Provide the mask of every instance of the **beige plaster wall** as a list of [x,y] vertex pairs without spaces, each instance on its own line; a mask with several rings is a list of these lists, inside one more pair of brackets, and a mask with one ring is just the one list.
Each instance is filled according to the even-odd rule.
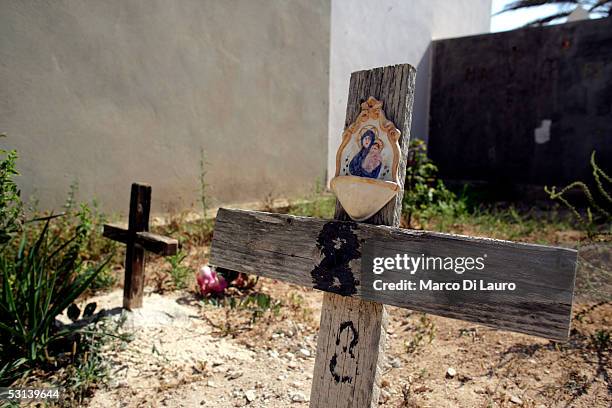
[[283,195],[301,194],[325,174],[327,150],[330,14],[330,0],[89,0],[59,1],[4,0],[0,4],[0,131],[9,135],[1,145],[20,150],[20,185],[26,198],[34,193],[45,208],[60,206],[71,183],[78,180],[81,199],[97,198],[105,211],[126,213],[131,181],[146,181],[153,185],[153,211],[185,209],[198,201],[200,148],[206,152],[210,198],[219,203],[261,200],[268,193]]

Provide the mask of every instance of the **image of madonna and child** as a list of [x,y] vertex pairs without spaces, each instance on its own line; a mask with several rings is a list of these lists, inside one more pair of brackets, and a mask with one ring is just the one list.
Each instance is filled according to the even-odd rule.
[[382,152],[384,145],[382,141],[376,137],[375,133],[370,128],[361,135],[361,149],[353,158],[350,162],[349,167],[349,171],[350,175],[377,179],[380,173],[382,165]]

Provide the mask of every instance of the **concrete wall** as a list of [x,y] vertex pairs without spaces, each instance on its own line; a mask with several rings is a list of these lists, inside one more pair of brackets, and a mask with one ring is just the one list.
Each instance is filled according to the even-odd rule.
[[491,0],[382,0],[378,1],[364,0],[333,0],[332,6],[330,77],[330,99],[328,165],[328,177],[335,173],[335,156],[345,124],[344,122],[350,74],[354,71],[399,63],[409,63],[417,68],[416,92],[412,124],[412,136],[426,140],[428,133],[429,84],[430,80],[430,44],[433,39],[489,32]]
[[604,170],[612,171],[612,35],[612,18],[521,30],[441,41],[435,43],[434,50],[429,151],[445,179],[487,181],[495,184],[560,185],[576,180],[592,181],[589,159],[592,151],[596,149],[598,162]]
[[137,180],[153,183],[153,211],[185,208],[198,199],[200,148],[206,151],[210,195],[217,203],[259,200],[269,193],[288,195],[303,193],[325,174],[327,149],[328,81],[330,21],[330,0],[165,0],[47,1],[3,0],[0,6],[0,131],[10,135],[2,144],[19,150],[20,184],[26,197],[34,192],[45,208],[61,204],[72,181],[78,180],[82,199],[98,198],[106,211],[127,211],[130,183]]

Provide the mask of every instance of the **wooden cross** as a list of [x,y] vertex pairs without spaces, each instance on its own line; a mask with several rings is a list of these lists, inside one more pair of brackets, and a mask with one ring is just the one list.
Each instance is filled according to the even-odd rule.
[[[363,222],[351,221],[337,200],[335,221],[251,211],[220,209],[217,215],[211,251],[211,263],[220,267],[264,276],[325,291],[310,402],[310,407],[377,407],[387,320],[386,304],[479,323],[499,328],[561,340],[568,338],[575,272],[576,251],[566,249],[397,228],[400,220],[403,180],[402,176],[399,194],[376,214]],[[360,113],[360,104],[372,97],[383,103],[387,118],[401,131],[399,173],[405,175],[406,159],[416,70],[408,64],[352,73],[345,125],[353,123]],[[460,274],[420,269],[415,275],[400,271],[385,271],[385,282],[418,279],[450,284],[464,280],[516,283],[516,290],[495,292],[479,291],[422,290],[418,291],[377,290],[373,288],[372,260],[374,256],[386,256],[395,253],[409,254],[414,257],[439,256],[453,258],[479,256],[486,257],[485,268]]]
[[178,240],[148,232],[152,189],[150,185],[141,183],[133,183],[131,189],[128,229],[117,225],[109,224],[104,224],[103,237],[126,244],[124,290],[123,307],[130,310],[142,307],[145,271],[145,250],[164,256],[175,255],[178,250]]

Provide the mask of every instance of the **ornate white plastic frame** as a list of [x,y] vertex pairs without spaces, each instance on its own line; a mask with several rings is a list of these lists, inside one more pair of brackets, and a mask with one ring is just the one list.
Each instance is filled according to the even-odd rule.
[[[399,144],[400,132],[391,121],[387,119],[383,109],[383,102],[379,101],[371,96],[360,105],[362,109],[356,120],[344,130],[342,137],[342,141],[337,151],[336,158],[336,170],[335,177],[339,176],[341,171],[341,164],[343,152],[348,143],[355,139],[366,122],[371,119],[377,120],[381,130],[386,133],[388,139],[391,143],[391,148],[393,152],[393,157],[391,171],[392,181],[399,185],[399,176],[398,172],[400,153],[400,148]],[[378,179],[365,179],[374,181]]]

